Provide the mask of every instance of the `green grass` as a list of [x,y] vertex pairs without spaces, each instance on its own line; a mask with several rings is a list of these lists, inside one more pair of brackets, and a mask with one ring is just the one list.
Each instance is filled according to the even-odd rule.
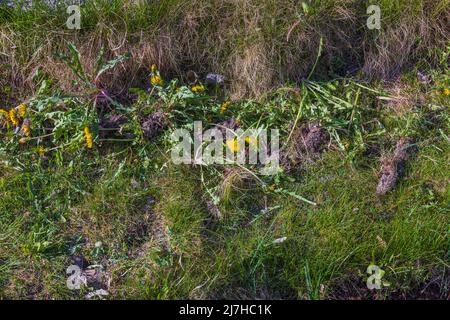
[[[401,117],[385,121],[387,130],[366,126],[376,118],[384,119],[390,112],[373,113],[363,109],[358,117],[354,111],[325,111],[325,106],[336,98],[346,98],[339,93],[341,84],[333,83],[338,88],[328,91],[331,84],[320,84],[321,98],[308,100],[300,121],[320,119],[330,131],[335,130],[345,146],[328,152],[292,175],[283,175],[273,181],[280,188],[304,197],[318,204],[314,206],[294,198],[287,193],[279,194],[267,191],[253,182],[229,181],[230,189],[219,205],[225,219],[218,222],[211,219],[204,202],[211,191],[220,197],[221,176],[217,172],[170,164],[163,137],[155,143],[131,146],[124,143],[110,144],[91,152],[81,150],[51,154],[48,165],[27,156],[22,157],[23,147],[14,154],[4,154],[3,171],[1,182],[1,226],[2,296],[6,298],[82,298],[85,291],[70,291],[65,286],[65,271],[73,254],[85,256],[90,262],[104,265],[112,277],[110,292],[116,298],[168,299],[173,298],[273,298],[318,299],[328,297],[342,280],[352,274],[365,281],[365,270],[371,262],[383,268],[391,285],[381,292],[387,298],[396,291],[407,292],[439,270],[447,270],[448,262],[448,141],[440,132],[448,130],[448,114],[441,114],[445,121],[429,130],[426,111],[414,108]],[[380,199],[375,194],[379,164],[377,155],[364,156],[359,144],[376,143],[389,151],[390,141],[400,134],[408,134],[418,137],[419,155],[409,164],[406,177],[392,193]],[[250,126],[258,121],[270,126],[280,125],[286,139],[291,126],[283,126],[280,121],[294,122],[299,102],[275,93],[267,102],[245,101],[229,110]],[[376,98],[368,90],[359,101],[363,106]],[[356,125],[354,130],[344,130],[349,115]],[[430,104],[439,103],[441,98],[430,93]],[[150,196],[157,201],[149,210],[145,208]],[[274,239],[287,237],[284,243],[273,244]],[[103,244],[100,251],[93,246],[99,240]],[[141,225],[148,225],[142,234],[136,227]],[[309,111],[314,103],[322,112]],[[157,219],[148,224],[148,214]],[[354,138],[362,134],[362,143]],[[347,86],[346,93],[355,89]]]
[[[96,162],[96,170],[89,170],[84,163],[77,164],[77,173],[54,173],[40,174],[35,171],[2,178],[2,297],[65,298],[78,296],[65,288],[65,269],[70,263],[67,256],[71,253],[83,253],[89,260],[107,265],[113,276],[111,290],[116,298],[240,298],[244,297],[323,298],[329,293],[328,286],[351,272],[363,277],[368,264],[374,263],[386,270],[386,277],[393,287],[385,290],[408,290],[408,279],[425,278],[431,269],[448,268],[448,193],[445,149],[449,145],[443,142],[422,148],[418,159],[413,162],[406,180],[386,199],[380,200],[374,196],[376,162],[361,171],[344,164],[339,154],[330,153],[319,163],[309,168],[301,182],[289,183],[290,190],[309,197],[320,205],[316,208],[284,196],[268,195],[267,207],[278,207],[247,226],[259,213],[257,207],[264,208],[261,200],[251,193],[231,196],[232,207],[225,211],[227,219],[217,224],[207,224],[208,215],[201,200],[201,188],[197,170],[170,166],[162,171],[146,168],[144,164],[123,167],[122,173],[115,175],[123,160],[110,156]],[[142,243],[132,250],[143,251],[143,256],[130,255],[130,246],[126,241],[130,226],[144,220],[143,203],[149,194],[159,200],[155,210],[163,217],[170,247],[169,251],[162,250],[151,238],[154,234],[146,234]],[[103,241],[103,250],[98,256],[92,246],[96,241]],[[287,237],[282,244],[272,244],[273,239]],[[141,185],[136,191],[132,186],[132,178]],[[126,152],[123,159],[132,159],[132,155]],[[377,236],[384,240],[385,246],[381,246]]]

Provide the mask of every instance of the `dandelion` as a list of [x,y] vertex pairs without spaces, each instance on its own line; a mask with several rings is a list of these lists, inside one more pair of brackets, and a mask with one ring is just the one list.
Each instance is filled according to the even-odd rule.
[[40,145],[37,151],[38,151],[39,156],[42,158],[45,156],[45,148],[41,145]]
[[226,144],[229,149],[233,152],[238,152],[240,148],[239,145],[239,144],[236,138],[232,139],[230,139],[226,141]]
[[449,96],[450,94],[450,89],[449,88],[445,88],[444,90],[443,88],[443,93],[445,96]]
[[89,128],[87,127],[85,127],[84,130],[85,136],[87,147],[88,149],[92,149],[93,145],[93,142],[92,135]]
[[256,147],[258,143],[258,139],[252,136],[248,136],[244,138],[246,139],[245,140],[248,145],[254,147]]
[[151,67],[151,76],[150,81],[153,86],[163,86],[164,84],[164,82],[160,75],[156,65],[154,63]]
[[23,103],[19,105],[18,108],[19,114],[21,118],[22,116],[22,119],[25,115],[27,110],[27,108],[26,104]]
[[152,85],[155,86],[162,86],[164,85],[164,81],[163,80],[159,75],[155,74],[156,75],[152,75],[150,80]]
[[29,125],[25,124],[22,127],[22,132],[25,137],[29,137],[31,133],[31,131]]
[[230,107],[231,103],[230,101],[226,101],[228,102],[224,102],[221,106],[220,109],[220,113],[222,114],[226,112],[229,107]]
[[192,89],[192,92],[196,93],[200,93],[204,92],[205,89],[203,85],[201,84],[197,84],[193,86],[192,85],[191,91]]
[[17,126],[19,123],[19,119],[17,118],[17,114],[15,109],[13,107],[12,110],[11,108],[9,112],[9,116],[11,123],[15,126]]

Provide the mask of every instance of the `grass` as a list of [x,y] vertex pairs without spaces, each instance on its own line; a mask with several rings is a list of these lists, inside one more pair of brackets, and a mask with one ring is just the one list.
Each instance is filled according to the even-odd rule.
[[15,73],[4,72],[4,82],[14,87],[32,89],[31,79],[37,68],[51,75],[57,83],[65,87],[73,87],[66,72],[53,57],[65,47],[64,40],[71,40],[86,56],[87,65],[93,65],[99,47],[104,47],[110,56],[130,51],[134,59],[120,70],[140,76],[125,78],[119,74],[114,74],[112,83],[115,90],[140,84],[142,77],[152,63],[157,63],[164,73],[181,77],[188,70],[193,70],[202,75],[212,71],[223,74],[229,79],[229,86],[234,97],[258,96],[287,82],[297,82],[309,75],[315,62],[321,37],[324,44],[324,49],[314,76],[321,79],[352,74],[357,70],[362,70],[361,78],[380,79],[392,79],[416,62],[434,63],[436,59],[435,48],[443,48],[450,38],[446,26],[448,0],[382,1],[382,30],[378,32],[366,29],[366,9],[370,2],[352,1],[310,1],[307,12],[298,1],[225,1],[221,0],[201,1],[149,1],[135,7],[127,1],[115,0],[111,1],[89,1],[82,9],[82,28],[80,32],[68,30],[64,27],[67,17],[64,6],[52,11],[44,7],[29,11],[15,10],[3,10],[1,19],[3,64],[14,67]]
[[[392,288],[385,289],[386,295],[395,290],[407,290],[410,279],[423,279],[429,276],[430,269],[446,270],[448,249],[447,173],[444,169],[447,158],[442,149],[449,147],[443,143],[422,148],[420,157],[413,163],[410,176],[386,199],[381,201],[374,196],[375,180],[375,164],[361,171],[343,164],[339,154],[327,154],[323,162],[310,168],[301,181],[288,185],[291,190],[310,197],[319,204],[318,209],[286,196],[267,195],[267,206],[276,208],[249,225],[260,214],[265,205],[258,195],[233,193],[230,208],[224,209],[227,219],[217,225],[206,223],[210,218],[202,203],[200,181],[196,170],[172,167],[157,172],[142,165],[129,166],[116,176],[123,159],[110,156],[96,164],[97,169],[91,173],[83,162],[76,173],[38,175],[35,171],[18,175],[13,179],[2,179],[2,256],[4,260],[2,278],[4,297],[62,298],[83,297],[65,288],[65,269],[70,262],[68,257],[71,253],[82,254],[92,261],[106,265],[113,278],[111,289],[113,295],[118,298],[277,298],[326,298],[332,283],[351,273],[359,274],[363,279],[366,266],[373,262],[385,269]],[[163,219],[169,250],[163,250],[154,233],[144,234],[143,239],[131,242],[127,239],[134,236],[133,225],[146,222],[142,204],[149,195],[159,199],[154,212]],[[104,244],[99,256],[93,245],[98,240]],[[279,237],[288,237],[284,243],[276,245],[271,242]],[[137,190],[132,187],[134,179],[141,185]],[[95,172],[105,171],[94,180]],[[131,158],[132,154],[126,153],[124,159]],[[58,190],[53,196],[49,190]],[[48,188],[38,188],[45,183]]]
[[[136,7],[120,0],[88,2],[83,9],[83,29],[77,33],[65,29],[64,7],[51,11],[38,6],[30,10],[0,9],[1,102],[9,109],[24,101],[28,105],[27,117],[31,119],[31,135],[23,144],[11,125],[1,119],[0,169],[0,299],[83,299],[93,288],[68,289],[66,270],[75,257],[84,257],[90,264],[103,266],[103,285],[111,298],[128,299],[339,299],[448,298],[449,225],[448,160],[449,138],[448,96],[443,91],[450,86],[448,63],[448,32],[444,32],[448,0],[380,1],[383,20],[381,32],[370,32],[364,28],[366,4],[359,1],[314,1],[307,9],[295,1],[163,1],[150,1]],[[278,128],[283,152],[292,153],[300,143],[297,137],[306,123],[319,123],[332,137],[324,152],[271,177],[258,176],[256,167],[174,165],[170,160],[170,132],[178,127],[190,128],[193,120],[201,120],[210,127],[234,117],[245,128]],[[408,163],[405,175],[391,192],[382,197],[375,195],[381,159],[392,153],[398,138],[412,136],[419,151]],[[187,69],[202,75],[212,70],[228,76],[224,90],[195,94],[185,82]],[[142,123],[157,110],[167,115],[168,126],[154,138],[146,140]],[[386,272],[383,278],[390,285],[375,291],[366,290],[367,268],[371,263],[379,266]],[[119,114],[128,120],[119,133],[112,134],[104,131],[104,115]],[[149,87],[150,64],[157,63],[166,84],[162,87]],[[92,131],[94,148],[86,146],[84,128]],[[429,84],[418,81],[417,70],[433,79]],[[219,111],[224,100],[232,102],[225,112]],[[99,56],[112,62],[96,65]],[[98,76],[100,68],[108,66],[108,70]],[[220,220],[214,214],[214,208],[222,214]],[[356,66],[357,74],[347,72]],[[38,155],[41,146],[46,155]],[[103,46],[104,56],[97,55]]]

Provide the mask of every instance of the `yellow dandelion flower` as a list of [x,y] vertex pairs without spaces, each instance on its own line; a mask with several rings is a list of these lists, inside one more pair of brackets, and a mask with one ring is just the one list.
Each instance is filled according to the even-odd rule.
[[449,88],[445,88],[444,90],[443,88],[443,93],[445,96],[449,96],[450,94],[450,89]]
[[224,102],[221,106],[220,109],[220,113],[222,114],[226,112],[229,107],[230,107],[231,103],[230,101],[226,101],[228,102]]
[[256,147],[258,143],[258,139],[254,137],[250,136],[246,136],[248,137],[245,137],[245,140],[248,145],[254,147]]
[[204,92],[205,89],[203,85],[201,84],[197,84],[193,86],[192,85],[191,91],[192,89],[192,92],[196,93],[200,93]]
[[151,79],[150,80],[152,85],[155,86],[163,86],[164,84],[164,82],[162,78],[158,75],[152,75]]
[[92,135],[89,128],[87,127],[85,127],[84,130],[85,136],[87,147],[88,149],[92,149],[93,145],[93,142]]
[[29,125],[24,124],[22,127],[22,132],[25,137],[29,137],[31,133],[31,131]]
[[43,158],[45,155],[45,149],[41,144],[38,149],[38,153],[41,158]]
[[13,125],[17,126],[19,123],[19,119],[17,118],[17,114],[15,109],[13,107],[11,110],[10,108],[9,114],[10,120]]
[[233,152],[238,152],[240,148],[239,145],[238,141],[235,137],[234,139],[230,139],[226,141],[226,144],[229,149]]
[[23,103],[19,105],[18,109],[20,117],[22,117],[22,119],[25,115],[27,110],[27,108],[26,104]]

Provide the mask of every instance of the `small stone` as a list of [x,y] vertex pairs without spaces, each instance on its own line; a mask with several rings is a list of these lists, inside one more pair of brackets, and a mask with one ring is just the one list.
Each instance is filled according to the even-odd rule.
[[418,80],[423,84],[429,84],[433,82],[432,77],[429,75],[427,75],[420,71],[418,71],[417,74]]
[[275,244],[279,244],[287,240],[287,237],[282,237],[274,240],[273,241],[272,243]]
[[217,85],[221,85],[224,83],[225,79],[226,78],[222,75],[212,73],[208,73],[205,80],[206,84]]

